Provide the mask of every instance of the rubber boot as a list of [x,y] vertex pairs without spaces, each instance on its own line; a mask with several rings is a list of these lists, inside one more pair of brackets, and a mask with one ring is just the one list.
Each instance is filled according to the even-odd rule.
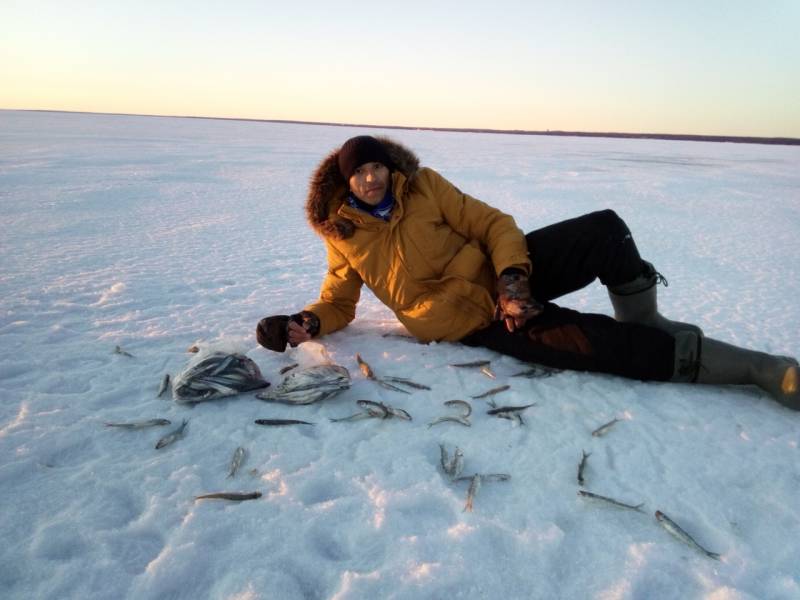
[[662,283],[667,286],[669,282],[648,262],[644,261],[647,269],[638,277],[629,283],[607,288],[614,311],[615,320],[622,322],[631,322],[647,325],[674,334],[680,331],[690,330],[702,337],[702,330],[696,325],[669,320],[659,313],[657,307],[657,284]]
[[793,410],[800,410],[800,371],[797,360],[789,357],[749,350],[710,338],[699,338],[692,332],[687,331],[676,334],[676,350],[675,373],[672,380],[705,384],[730,385],[755,385],[771,395],[778,402]]

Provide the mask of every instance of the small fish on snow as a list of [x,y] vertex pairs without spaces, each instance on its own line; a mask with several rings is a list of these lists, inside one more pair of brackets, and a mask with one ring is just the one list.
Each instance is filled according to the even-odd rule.
[[603,435],[611,429],[615,424],[619,422],[619,419],[615,418],[610,421],[602,425],[593,431],[592,431],[591,435],[595,437],[599,437]]
[[164,393],[169,387],[170,383],[170,374],[166,373],[163,377],[161,381],[157,395],[157,397],[161,397]]
[[167,446],[184,437],[185,435],[185,430],[189,420],[183,420],[181,426],[160,439],[158,441],[155,447],[156,449],[160,449]]
[[516,421],[521,425],[525,425],[521,415],[521,412],[530,407],[536,406],[536,402],[531,404],[519,406],[503,406],[490,409],[487,414],[506,419]]
[[260,498],[262,496],[261,492],[218,492],[216,493],[211,493],[198,496],[195,497],[195,501],[203,499],[220,499],[234,501],[242,501],[256,499]]
[[622,508],[630,509],[639,512],[643,512],[640,507],[644,506],[644,502],[637,505],[633,505],[626,503],[604,496],[584,490],[579,490],[578,495],[585,498],[602,501],[603,502]]
[[664,528],[676,538],[709,557],[716,560],[720,560],[720,554],[712,552],[704,548],[676,523],[660,510],[655,511],[655,517]]
[[377,377],[368,363],[357,353],[356,359],[360,369],[366,378],[374,381],[385,388],[394,391],[408,394],[411,393],[399,386],[404,386],[415,389],[426,390],[432,389],[425,385],[417,383],[406,378],[386,376],[387,377]]
[[122,349],[121,346],[117,345],[114,350],[114,353],[117,354],[124,356],[133,358],[132,354]]
[[483,393],[476,395],[470,397],[473,399],[481,399],[486,398],[510,389],[510,385],[504,385],[499,387],[493,388]]
[[499,481],[510,481],[511,475],[501,473],[484,475],[476,473],[472,476],[464,477],[460,477],[453,480],[457,482],[469,480],[470,484],[467,495],[466,504],[464,508],[464,512],[472,512],[474,499],[478,491],[484,482]]
[[229,472],[227,478],[234,477],[242,463],[245,457],[246,452],[243,447],[237,447],[233,455],[230,466]]
[[150,419],[142,421],[138,421],[123,423],[105,423],[105,427],[111,427],[129,429],[133,430],[157,426],[163,426],[171,424],[171,421],[166,419],[158,418],[156,419]]
[[591,453],[587,453],[582,450],[582,456],[579,465],[577,475],[577,480],[580,485],[584,485],[584,478],[583,474],[586,466],[587,460]]
[[472,426],[469,417],[472,412],[472,407],[468,402],[461,400],[451,400],[444,403],[445,406],[454,407],[461,407],[462,415],[448,415],[440,417],[429,423],[428,427],[444,422],[456,422],[468,427]]
[[301,420],[287,419],[257,419],[253,422],[256,424],[266,426],[273,426],[304,425],[313,425],[314,423],[306,421]]
[[440,462],[443,470],[452,481],[459,476],[463,470],[464,464],[464,452],[458,447],[456,446],[452,460],[449,458],[449,454],[446,448],[443,444],[440,444]]

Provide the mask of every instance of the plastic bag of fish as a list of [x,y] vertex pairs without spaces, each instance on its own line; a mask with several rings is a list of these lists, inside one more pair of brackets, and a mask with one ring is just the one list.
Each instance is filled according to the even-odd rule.
[[263,377],[255,362],[243,354],[222,352],[218,351],[196,357],[173,381],[173,399],[179,403],[196,403],[212,400],[266,387],[270,385]]
[[287,375],[281,383],[267,391],[256,394],[257,398],[267,401],[289,404],[308,404],[328,398],[341,391],[350,388],[351,380],[348,370],[340,365],[324,364],[309,367],[295,371]]

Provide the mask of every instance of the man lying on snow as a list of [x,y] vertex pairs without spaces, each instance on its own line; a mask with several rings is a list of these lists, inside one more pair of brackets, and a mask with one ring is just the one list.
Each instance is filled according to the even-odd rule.
[[[348,140],[324,159],[312,177],[306,207],[307,219],[326,243],[328,268],[318,300],[295,315],[267,317],[257,325],[258,343],[276,352],[342,328],[355,318],[355,308],[364,284],[392,311],[411,334],[422,341],[457,341],[472,346],[483,346],[518,359],[557,368],[601,372],[642,380],[757,385],[787,407],[800,411],[796,359],[751,351],[705,337],[698,326],[668,320],[657,311],[657,283],[665,281],[652,265],[641,258],[627,225],[611,210],[595,212],[523,234],[512,217],[465,194],[432,169],[421,167],[415,153],[390,139],[359,136]],[[607,287],[616,319],[604,315],[582,313],[559,306],[551,301],[588,285],[597,278]]]

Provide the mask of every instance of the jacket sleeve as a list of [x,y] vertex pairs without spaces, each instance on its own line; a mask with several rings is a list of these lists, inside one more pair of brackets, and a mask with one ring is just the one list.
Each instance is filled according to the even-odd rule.
[[351,267],[344,255],[337,250],[330,242],[326,242],[327,252],[328,269],[322,284],[318,301],[308,305],[303,309],[314,313],[320,318],[320,330],[318,335],[324,335],[340,329],[344,327],[355,318],[355,307],[360,297],[361,288],[363,281],[356,271]]
[[507,268],[512,267],[520,268],[530,275],[531,265],[524,234],[517,226],[513,218],[497,209],[460,191],[446,179],[431,169],[424,169],[424,176],[428,178],[436,201],[440,203],[441,211],[447,223],[457,232],[468,239],[478,240],[488,252],[497,275]]

